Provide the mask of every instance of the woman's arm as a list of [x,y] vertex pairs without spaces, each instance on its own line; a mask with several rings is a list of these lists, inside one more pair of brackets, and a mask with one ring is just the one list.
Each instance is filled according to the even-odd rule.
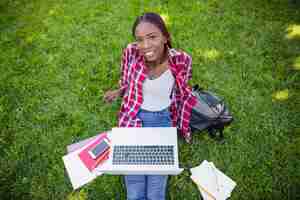
[[183,77],[185,85],[186,84],[188,84],[188,81],[191,80],[192,76],[192,60],[191,55],[190,57],[187,53],[185,56],[185,62],[186,68],[185,68]]
[[182,62],[184,63],[182,68],[181,69],[179,77],[181,79],[180,83],[182,84],[180,88],[179,89],[179,94],[184,96],[184,98],[179,99],[178,102],[180,104],[178,112],[178,120],[179,118],[178,125],[180,130],[184,138],[187,143],[191,143],[191,139],[192,139],[191,135],[191,131],[189,126],[189,122],[191,113],[191,108],[193,107],[194,103],[194,98],[191,94],[191,91],[189,86],[188,85],[189,80],[191,80],[192,76],[192,57],[185,53],[183,53],[183,57]]
[[121,63],[121,70],[120,68],[121,74],[121,79],[119,81],[119,85],[120,95],[122,95],[122,97],[127,89],[129,81],[129,71],[130,53],[130,49],[127,45],[127,48],[123,51]]
[[120,68],[121,74],[121,78],[119,81],[119,88],[115,90],[111,90],[107,91],[104,95],[104,101],[108,103],[110,103],[114,101],[119,97],[124,95],[125,91],[127,90],[128,84],[128,64],[129,50],[127,47],[123,52],[121,60],[121,70]]

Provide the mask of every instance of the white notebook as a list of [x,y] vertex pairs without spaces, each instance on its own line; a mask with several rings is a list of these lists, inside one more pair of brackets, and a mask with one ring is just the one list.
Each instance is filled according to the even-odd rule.
[[197,185],[204,199],[205,200],[209,200],[213,199],[218,200],[225,200],[231,196],[232,191],[236,185],[236,183],[222,172],[218,169],[215,166],[212,162],[209,162],[205,160],[197,167],[191,169],[191,174],[192,172],[191,178]]

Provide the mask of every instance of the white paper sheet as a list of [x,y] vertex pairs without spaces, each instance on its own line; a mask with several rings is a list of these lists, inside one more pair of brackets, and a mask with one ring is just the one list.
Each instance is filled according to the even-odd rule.
[[236,183],[222,172],[218,169],[215,166],[212,162],[209,162],[205,160],[197,167],[191,169],[191,173],[192,173],[191,177],[193,181],[197,184],[200,191],[204,199],[207,200],[215,199],[216,200],[225,200],[230,197],[232,191],[236,185]]

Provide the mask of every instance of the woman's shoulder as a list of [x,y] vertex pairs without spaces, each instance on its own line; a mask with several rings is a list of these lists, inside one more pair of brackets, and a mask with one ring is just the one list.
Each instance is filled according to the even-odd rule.
[[169,48],[169,54],[172,60],[175,64],[179,64],[183,62],[185,63],[190,62],[191,62],[192,58],[188,53],[182,50],[178,49],[171,48],[170,50]]
[[136,42],[132,42],[127,44],[126,49],[129,49],[127,48],[132,49],[137,49],[137,43]]
[[137,44],[135,43],[130,43],[124,48],[123,49],[123,56],[125,56],[131,59],[138,59],[140,55],[138,50],[137,48]]
[[128,43],[126,47],[125,46],[124,51],[131,52],[137,52],[138,51],[137,47],[137,43],[135,42],[131,43]]

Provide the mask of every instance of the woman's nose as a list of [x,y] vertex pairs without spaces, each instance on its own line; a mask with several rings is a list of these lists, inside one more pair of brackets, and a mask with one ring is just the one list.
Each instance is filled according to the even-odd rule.
[[150,47],[150,45],[149,40],[145,39],[143,42],[142,48],[146,49]]

